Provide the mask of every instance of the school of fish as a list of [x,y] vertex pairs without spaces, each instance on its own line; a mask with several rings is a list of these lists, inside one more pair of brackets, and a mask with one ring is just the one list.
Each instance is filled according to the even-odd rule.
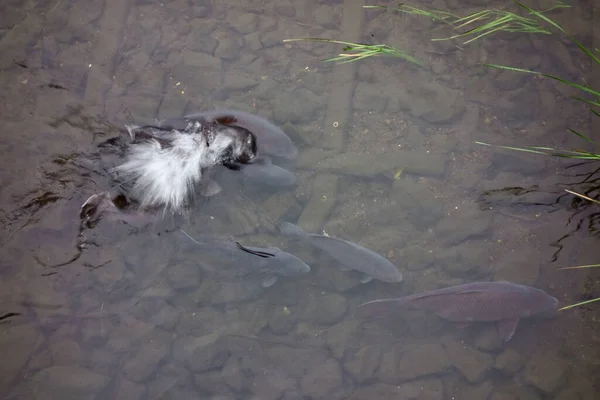
[[[294,173],[274,163],[273,158],[293,160],[299,152],[289,137],[280,129],[262,117],[238,110],[212,110],[158,121],[153,125],[127,127],[134,142],[128,145],[136,151],[135,139],[156,146],[151,161],[165,168],[160,157],[171,157],[169,152],[193,156],[194,147],[224,153],[211,155],[212,161],[196,160],[197,174],[183,180],[177,196],[187,196],[195,185],[203,195],[214,196],[220,192],[220,186],[209,177],[210,170],[220,164],[234,171],[239,171],[244,178],[252,181],[282,187],[294,186],[296,181]],[[358,306],[358,316],[367,319],[397,314],[406,309],[415,309],[433,313],[446,320],[464,324],[479,322],[495,323],[501,337],[507,342],[512,338],[521,318],[552,314],[557,310],[558,300],[538,288],[502,281],[469,283],[393,298],[372,300]],[[231,267],[218,268],[218,273],[226,275],[227,279],[258,279],[264,288],[272,287],[280,277],[295,277],[308,274],[312,268],[299,258],[276,247],[270,246],[264,248],[248,246],[235,242],[212,239],[200,241],[181,231],[199,249]],[[403,282],[403,276],[399,268],[383,256],[358,244],[339,238],[307,232],[290,222],[280,221],[277,226],[279,234],[299,239],[323,252],[336,261],[340,269],[358,274],[361,283],[365,284],[374,280],[389,283]],[[80,217],[90,228],[104,218],[133,224],[151,220],[157,216],[143,207],[131,208],[137,199],[119,201],[107,191],[90,195],[81,208]],[[141,165],[137,179],[143,179],[145,185],[152,186],[156,178]],[[225,142],[222,148],[211,147],[223,132],[234,139]],[[236,132],[241,132],[250,147],[236,144]],[[176,147],[181,141],[185,147],[186,153]],[[176,202],[179,208],[184,204],[182,200]],[[167,185],[171,178],[159,184]]]

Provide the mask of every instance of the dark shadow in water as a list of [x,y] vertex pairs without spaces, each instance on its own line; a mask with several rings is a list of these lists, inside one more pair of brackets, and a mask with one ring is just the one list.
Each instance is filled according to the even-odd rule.
[[[562,209],[570,211],[571,214],[565,223],[565,227],[573,227],[557,240],[548,245],[557,248],[552,257],[552,262],[557,261],[558,257],[564,246],[563,242],[578,232],[584,230],[591,236],[600,237],[600,210],[597,204],[566,192],[562,189],[568,189],[594,199],[600,198],[600,166],[589,172],[577,173],[571,177],[579,180],[567,183],[558,183],[555,188],[541,188],[536,184],[529,187],[509,187],[484,191],[479,196],[477,201],[482,210],[497,208],[526,207],[528,211],[533,212],[537,210],[548,213],[552,213]],[[590,165],[596,161],[575,164],[567,167],[565,169],[577,168],[586,165]]]

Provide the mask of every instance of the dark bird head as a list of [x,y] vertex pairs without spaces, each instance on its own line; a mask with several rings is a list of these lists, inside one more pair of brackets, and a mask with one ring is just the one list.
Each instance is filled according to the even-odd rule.
[[221,125],[221,133],[230,136],[233,140],[230,146],[226,150],[223,155],[222,161],[223,165],[232,170],[240,170],[242,165],[252,163],[256,158],[258,154],[257,143],[255,135],[247,129],[236,126],[227,126]]

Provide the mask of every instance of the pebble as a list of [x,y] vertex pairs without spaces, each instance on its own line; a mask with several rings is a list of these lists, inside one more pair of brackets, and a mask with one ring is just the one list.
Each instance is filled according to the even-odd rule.
[[222,341],[219,341],[220,334],[216,332],[211,334],[200,337],[193,337],[189,336],[180,338],[175,340],[172,346],[172,354],[174,359],[181,361],[185,361],[192,371],[196,373],[207,371],[214,368],[219,368],[223,366],[227,360],[228,355]]
[[333,359],[328,359],[327,361],[314,367],[309,369],[306,375],[300,380],[300,387],[304,395],[316,400],[319,399],[328,399],[328,393],[342,384],[343,380],[342,370],[338,362]]
[[443,347],[439,344],[432,343],[432,344],[411,345],[403,349],[400,355],[400,360],[397,366],[397,376],[399,380],[412,380],[424,376],[443,372],[451,367],[452,363]]
[[340,294],[334,293],[328,293],[315,298],[310,303],[314,312],[314,316],[317,323],[324,325],[332,325],[340,321],[345,315],[348,309],[346,298]]
[[73,365],[67,366],[54,366],[41,370],[32,376],[29,394],[30,398],[43,399],[92,399],[109,381],[108,377],[98,374],[86,368]]
[[552,393],[564,383],[565,377],[565,372],[563,363],[560,357],[551,352],[546,352],[538,351],[529,359],[525,367],[524,374],[524,381],[546,393]]
[[525,361],[522,355],[516,351],[512,349],[507,349],[497,356],[494,364],[494,368],[501,371],[510,376],[515,374],[520,371]]
[[294,327],[297,321],[296,315],[295,313],[287,312],[282,308],[276,308],[273,312],[269,320],[268,325],[272,332],[278,335],[283,335],[291,331]]
[[355,353],[350,355],[348,360],[344,364],[344,368],[355,380],[359,384],[364,382],[372,378],[380,364],[382,353],[382,348],[377,345],[368,345],[363,347],[362,347]]
[[389,97],[383,91],[379,83],[374,83],[374,84],[363,82],[359,82],[356,87],[353,102],[354,110],[361,111],[365,111],[377,113],[381,113],[385,110],[389,100]]
[[239,37],[237,34],[230,30],[225,33],[220,33],[218,39],[218,44],[214,52],[214,54],[216,57],[230,61],[234,60],[239,57],[240,51],[244,44],[243,41],[243,37]]
[[306,123],[314,120],[321,103],[320,99],[312,92],[305,88],[301,88],[293,91],[280,91],[276,93],[273,103],[275,105],[274,114],[275,121],[281,124],[288,122],[295,124]]
[[416,78],[405,90],[407,95],[399,98],[401,108],[408,111],[413,117],[421,118],[429,123],[442,125],[447,124],[455,120],[462,115],[465,110],[466,104],[464,99],[461,93],[453,89],[448,88],[436,82],[424,82]]
[[500,335],[499,336],[498,330],[495,325],[491,325],[486,327],[480,331],[475,340],[474,345],[478,350],[489,352],[500,350],[504,346],[504,342]]
[[164,337],[161,339],[156,338],[152,340],[147,340],[136,355],[127,359],[122,368],[122,370],[129,380],[136,382],[141,382],[147,379],[152,374],[159,364],[162,359],[167,355],[169,348],[169,344],[168,339]]
[[[492,214],[467,207],[454,211],[440,222],[435,228],[436,235],[445,246],[455,246],[469,239],[482,236],[488,232],[492,223]],[[470,221],[465,224],[464,221]]]
[[34,350],[38,338],[38,334],[34,328],[24,325],[19,326],[6,327],[4,331],[0,337],[0,348],[2,352],[3,361],[0,365],[0,386],[5,387],[12,379],[16,378],[23,367],[27,364],[30,353]]
[[455,341],[446,341],[444,344],[445,349],[451,361],[466,379],[469,383],[477,383],[483,380],[486,375],[493,366],[494,360],[491,355],[484,353]]

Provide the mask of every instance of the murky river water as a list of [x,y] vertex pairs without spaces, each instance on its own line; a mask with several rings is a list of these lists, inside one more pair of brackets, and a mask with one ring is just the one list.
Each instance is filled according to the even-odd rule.
[[[474,141],[520,146],[583,147],[566,128],[589,132],[589,115],[566,88],[555,82],[481,67],[482,61],[536,69],[574,79],[590,76],[590,65],[577,49],[553,37],[501,35],[460,48],[453,42],[429,42],[448,33],[427,20],[361,9],[362,1],[262,1],[4,0],[0,6],[1,241],[0,324],[0,394],[5,399],[424,399],[597,399],[599,376],[598,306],[562,311],[557,318],[521,321],[511,342],[502,343],[492,325],[483,324],[461,329],[432,315],[412,311],[385,321],[362,323],[353,317],[357,305],[367,300],[399,296],[476,280],[507,280],[544,289],[565,305],[598,295],[597,272],[559,271],[557,267],[598,263],[595,210],[563,193],[565,187],[578,188],[588,167],[568,169],[565,161],[479,146]],[[239,109],[263,116],[283,127],[300,149],[294,165],[298,186],[288,189],[250,183],[231,170],[222,173],[223,193],[197,204],[186,218],[169,218],[147,229],[135,230],[124,224],[102,224],[83,233],[91,245],[78,252],[79,207],[88,196],[115,186],[108,178],[71,163],[75,156],[96,152],[98,143],[120,132],[126,123],[142,123],[217,107]],[[221,282],[212,278],[206,257],[173,227],[194,235],[224,235],[249,245],[281,247],[299,256],[313,268],[306,277],[282,279],[268,289],[250,281]],[[391,259],[405,275],[402,283],[361,282],[355,272],[342,271],[329,258],[281,237],[273,227],[281,219],[297,223],[309,232],[323,232],[362,244]],[[321,61],[340,50],[333,45],[280,42],[295,37],[320,37],[390,44],[419,57],[423,68],[395,59],[377,58],[337,67]],[[570,31],[591,42],[592,28],[589,6],[577,5],[555,16]],[[430,7],[464,13],[488,6],[485,1],[433,0]]]

